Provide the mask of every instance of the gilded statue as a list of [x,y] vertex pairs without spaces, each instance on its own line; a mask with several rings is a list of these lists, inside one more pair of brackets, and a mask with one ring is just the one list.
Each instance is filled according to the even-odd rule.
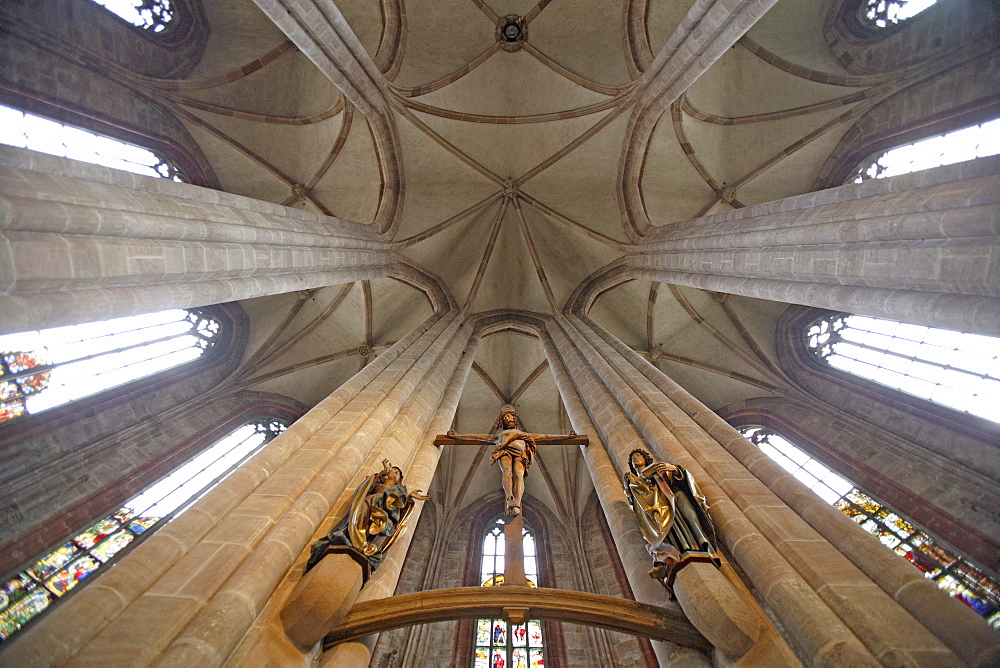
[[558,443],[576,437],[575,431],[565,435],[532,434],[525,431],[513,407],[505,407],[494,424],[490,434],[471,434],[459,435],[452,431],[447,434],[449,438],[494,445],[494,449],[491,455],[491,463],[499,463],[502,474],[502,483],[505,494],[505,515],[510,516],[520,515],[524,484],[524,479],[536,455],[537,444]]
[[306,566],[307,571],[317,564],[327,553],[342,551],[352,554],[359,563],[367,564],[365,571],[366,577],[380,565],[386,552],[399,537],[405,528],[407,519],[414,507],[415,501],[429,499],[418,490],[409,493],[403,482],[403,471],[398,467],[392,466],[387,459],[382,459],[383,469],[369,476],[358,486],[351,503],[349,511],[333,530],[312,545],[310,557]]
[[629,455],[629,472],[624,475],[625,492],[647,544],[647,549],[655,562],[649,576],[663,583],[671,597],[673,581],[678,570],[691,561],[704,561],[720,565],[714,528],[708,512],[708,505],[690,473],[681,466],[656,461],[645,449],[635,449]]

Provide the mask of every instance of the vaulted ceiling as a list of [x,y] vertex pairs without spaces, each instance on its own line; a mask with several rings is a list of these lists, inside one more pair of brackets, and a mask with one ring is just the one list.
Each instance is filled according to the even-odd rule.
[[[416,0],[377,3],[366,0],[338,0],[336,6],[386,78],[402,169],[402,211],[393,238],[401,253],[441,278],[458,303],[474,312],[503,308],[556,313],[582,280],[622,255],[628,239],[622,205],[620,166],[628,151],[642,150],[639,186],[642,208],[653,226],[809,191],[825,159],[868,100],[843,98],[862,89],[811,81],[808,72],[843,74],[821,35],[829,3],[782,0],[663,114],[648,137],[629,128],[637,79],[679,23],[690,3],[661,0]],[[204,0],[212,34],[203,58],[176,99],[183,120],[205,154],[225,190],[367,223],[375,218],[384,186],[371,130],[365,118],[250,0]],[[753,344],[773,356],[774,323],[786,305],[633,280],[601,296],[591,315],[626,343],[653,356],[661,368],[713,408],[774,392]],[[367,363],[363,344],[377,353],[431,313],[420,294],[389,278],[364,284],[327,287],[308,294],[272,296],[244,302],[254,330],[247,356],[273,341],[256,366],[253,388],[285,394],[311,406]],[[548,433],[567,427],[539,342],[510,331],[484,339],[456,418],[459,431],[487,430],[504,402],[516,403],[529,429]],[[527,39],[510,52],[498,40],[497,27],[508,14],[525,18]],[[461,482],[473,456],[472,451],[447,454],[443,462]],[[575,476],[579,465],[572,450],[554,456],[555,476]],[[548,499],[542,476],[532,476],[528,491]],[[481,470],[472,487],[495,488],[494,477]],[[259,59],[264,66],[245,74],[240,68]]]

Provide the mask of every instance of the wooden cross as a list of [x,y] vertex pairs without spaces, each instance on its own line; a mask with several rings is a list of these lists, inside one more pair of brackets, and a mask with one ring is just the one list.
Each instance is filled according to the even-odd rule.
[[536,444],[589,445],[589,437],[572,433],[565,435],[532,434],[519,429],[516,414],[512,409],[507,409],[499,416],[496,425],[504,428],[495,435],[485,434],[456,434],[453,430],[434,439],[434,445],[476,445],[491,444],[495,446],[491,459],[500,463],[503,474],[503,486],[506,493],[504,531],[505,540],[503,585],[527,585],[524,567],[523,522],[520,504],[523,491],[523,476],[532,461]]

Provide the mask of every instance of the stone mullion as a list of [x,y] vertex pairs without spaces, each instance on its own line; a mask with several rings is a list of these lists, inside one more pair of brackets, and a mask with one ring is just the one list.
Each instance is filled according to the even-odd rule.
[[[302,491],[299,481],[291,481],[296,499],[290,506],[283,504],[277,520],[268,530],[266,537],[254,544],[249,555],[207,602],[179,636],[169,639],[159,660],[160,664],[184,666],[219,662],[229,655],[257,617],[277,587],[325,518],[338,507],[338,501],[349,501],[350,482],[362,478],[364,462],[407,401],[427,377],[452,339],[459,319],[453,314],[442,318],[420,338],[430,344],[424,348],[419,342],[400,355],[399,361],[413,363],[405,374],[388,389],[367,387],[358,395],[357,401],[370,404],[377,403],[377,407],[353,434],[335,430],[339,447],[323,468]],[[323,435],[332,436],[329,424],[317,434],[319,450],[324,451]],[[275,492],[283,491],[288,482],[277,478]]]
[[[627,364],[633,366],[671,401],[669,405],[680,409],[660,418],[677,433],[705,434],[721,445],[783,501],[928,630],[966,662],[973,663],[996,642],[995,633],[984,624],[982,619],[965,605],[944,593],[931,581],[884,546],[835,507],[822,500],[747,440],[734,428],[640,355],[588,318],[584,321],[619,354]],[[697,424],[696,430],[682,427],[675,422],[680,412]]]
[[[635,444],[642,441],[617,408],[616,404],[570,341],[556,324],[552,323],[541,333],[540,339],[573,429],[590,437],[590,444],[581,449],[633,594],[638,601],[672,608],[660,586],[647,575],[651,561],[645,547],[645,543],[625,496],[621,480],[609,455],[606,443],[613,433],[620,437],[611,441]],[[662,665],[707,665],[707,661],[699,652],[664,642],[652,642],[652,647]],[[603,407],[602,415],[596,415],[598,407]]]
[[[780,524],[766,523],[759,529],[723,490],[719,481],[705,471],[702,461],[716,469],[714,462],[705,461],[707,457],[717,458],[724,450],[707,438],[701,446],[703,450],[697,460],[654,414],[613,366],[574,323],[564,318],[560,320],[567,334],[590,363],[611,394],[656,456],[688,468],[694,474],[707,498],[721,538],[736,561],[743,569],[772,612],[783,624],[800,653],[818,662],[828,660],[869,666],[877,661],[863,644],[761,531],[767,531],[777,543],[787,537],[780,534]],[[725,473],[717,470],[716,475],[742,475],[738,468]],[[770,495],[765,487],[759,484],[761,494]],[[744,468],[744,478],[754,478]]]

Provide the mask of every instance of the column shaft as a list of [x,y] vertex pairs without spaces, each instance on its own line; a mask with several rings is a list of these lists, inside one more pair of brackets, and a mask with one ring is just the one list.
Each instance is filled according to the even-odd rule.
[[61,664],[76,663],[129,654],[136,663],[161,662],[187,665],[224,662],[248,630],[328,516],[341,512],[371,463],[384,456],[377,444],[408,443],[408,449],[388,454],[404,467],[419,447],[417,439],[429,423],[458,366],[471,331],[455,312],[435,317],[400,341],[199,501],[191,509],[128,556],[107,575],[23,635],[8,651],[15,655]]
[[[741,436],[739,432],[640,355],[591,320],[585,319],[587,324],[626,360],[663,393],[678,410],[660,419],[669,420],[676,434],[682,429],[707,435],[720,444],[784,502],[955,653],[972,665],[997,643],[996,635],[979,616],[959,601],[950,597],[910,565],[898,557],[841,512],[812,493],[801,483]],[[686,427],[680,426],[679,421],[691,423]],[[650,405],[657,411],[659,405]]]
[[392,273],[399,262],[388,246],[366,226],[300,210],[163,179],[141,176],[21,149],[0,146],[0,332],[14,332],[174,308],[190,307],[379,277]]
[[691,220],[655,230],[639,244],[627,261],[632,277],[961,330],[985,333],[1000,333],[1000,277],[997,241],[1000,236],[1000,158],[990,157],[886,179],[853,184]]

